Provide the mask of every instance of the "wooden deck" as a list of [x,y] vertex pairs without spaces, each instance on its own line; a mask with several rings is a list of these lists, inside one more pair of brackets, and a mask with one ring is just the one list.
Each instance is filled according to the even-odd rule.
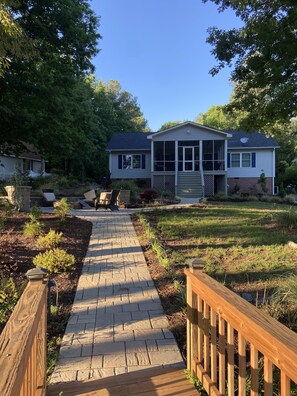
[[131,373],[95,380],[91,380],[80,382],[72,382],[50,385],[47,391],[47,396],[60,396],[58,395],[68,396],[79,395],[84,396],[88,395],[91,396],[173,396],[177,395],[190,396],[199,396],[198,392],[185,376],[184,370],[174,368],[166,369],[158,369],[153,369],[142,370]]

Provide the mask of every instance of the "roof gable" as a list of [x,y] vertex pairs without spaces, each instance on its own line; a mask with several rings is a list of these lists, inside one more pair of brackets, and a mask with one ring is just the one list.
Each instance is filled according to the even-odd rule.
[[169,128],[158,132],[156,132],[150,135],[149,139],[152,139],[153,136],[158,136],[173,131],[182,127],[189,126],[201,129],[207,132],[211,132],[222,135],[225,137],[223,138],[230,137],[232,136],[226,131],[224,131],[209,127],[193,122],[189,121],[182,123]]

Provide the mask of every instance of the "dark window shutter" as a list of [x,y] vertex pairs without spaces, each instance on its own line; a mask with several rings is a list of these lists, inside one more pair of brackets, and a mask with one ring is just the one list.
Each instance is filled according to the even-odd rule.
[[142,169],[145,169],[146,164],[145,163],[145,154],[142,154]]
[[256,154],[254,151],[252,154],[252,167],[255,168],[256,166]]
[[227,167],[230,168],[230,153],[227,153]]
[[118,169],[122,169],[122,155],[118,155]]

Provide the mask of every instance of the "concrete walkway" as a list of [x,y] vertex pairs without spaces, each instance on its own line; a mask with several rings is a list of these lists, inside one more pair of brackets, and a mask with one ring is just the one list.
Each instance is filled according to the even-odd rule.
[[122,209],[118,212],[88,210],[86,211],[75,211],[76,215],[92,222],[93,230],[74,302],[72,311],[62,343],[59,360],[51,379],[51,383],[64,382],[76,380],[96,379],[154,367],[185,366],[173,336],[168,329],[168,321],[164,313],[156,290],[147,268],[146,262],[129,216],[131,211]]

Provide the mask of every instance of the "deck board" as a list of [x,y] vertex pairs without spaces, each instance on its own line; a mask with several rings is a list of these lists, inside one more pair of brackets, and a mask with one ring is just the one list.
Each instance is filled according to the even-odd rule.
[[47,391],[47,396],[70,396],[74,395],[79,396],[167,396],[173,396],[177,395],[192,396],[199,396],[199,394],[192,384],[187,379],[183,370],[174,368],[168,369],[148,369],[126,374],[122,374],[115,377],[111,377],[93,380],[64,383],[50,385]]

